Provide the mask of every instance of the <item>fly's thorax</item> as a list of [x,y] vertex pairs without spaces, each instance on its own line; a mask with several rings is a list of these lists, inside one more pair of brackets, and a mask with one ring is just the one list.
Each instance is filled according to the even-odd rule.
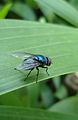
[[51,60],[47,57],[40,55],[36,55],[35,57],[34,55],[34,60],[35,60],[43,64],[44,65],[50,66],[51,64]]

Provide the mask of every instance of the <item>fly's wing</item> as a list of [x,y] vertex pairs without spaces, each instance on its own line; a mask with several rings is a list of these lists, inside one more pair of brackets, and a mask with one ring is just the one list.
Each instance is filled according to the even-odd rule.
[[29,58],[23,61],[22,64],[21,64],[15,68],[18,70],[31,70],[31,69],[39,66],[40,64],[40,63],[32,59],[32,58],[33,57]]
[[23,59],[23,60],[28,58],[29,57],[33,56],[33,54],[22,52],[16,52],[12,53],[12,57],[13,55],[14,57]]

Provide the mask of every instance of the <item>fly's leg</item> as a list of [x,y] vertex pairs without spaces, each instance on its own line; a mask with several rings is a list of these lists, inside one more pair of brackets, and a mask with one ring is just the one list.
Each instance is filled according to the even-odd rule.
[[46,72],[49,77],[48,68],[49,67],[46,67]]
[[39,74],[39,69],[40,68],[36,67],[37,71],[36,83],[37,83]]
[[26,80],[34,68],[32,68],[27,75],[25,80],[24,81]]
[[43,67],[45,66],[41,67],[46,69],[46,72],[49,77],[48,68],[49,67]]
[[16,68],[13,69],[16,70],[23,74],[24,76],[25,74],[23,71],[19,70]]
[[[24,80],[25,81],[28,77],[34,68],[32,68],[29,72]],[[15,68],[14,69],[16,70],[24,74],[25,76],[24,72],[22,72],[22,71]]]

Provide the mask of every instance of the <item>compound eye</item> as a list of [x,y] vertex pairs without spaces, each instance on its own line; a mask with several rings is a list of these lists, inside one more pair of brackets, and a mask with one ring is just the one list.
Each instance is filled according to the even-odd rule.
[[48,65],[49,67],[52,63],[51,59],[48,58]]

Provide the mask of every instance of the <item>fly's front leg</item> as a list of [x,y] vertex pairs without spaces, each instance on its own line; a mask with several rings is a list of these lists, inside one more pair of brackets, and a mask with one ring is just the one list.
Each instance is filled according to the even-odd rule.
[[39,73],[39,69],[40,68],[36,67],[37,71],[37,75],[36,82],[37,84]]
[[49,67],[43,67],[45,66],[41,67],[46,69],[46,72],[49,77],[48,68]]

